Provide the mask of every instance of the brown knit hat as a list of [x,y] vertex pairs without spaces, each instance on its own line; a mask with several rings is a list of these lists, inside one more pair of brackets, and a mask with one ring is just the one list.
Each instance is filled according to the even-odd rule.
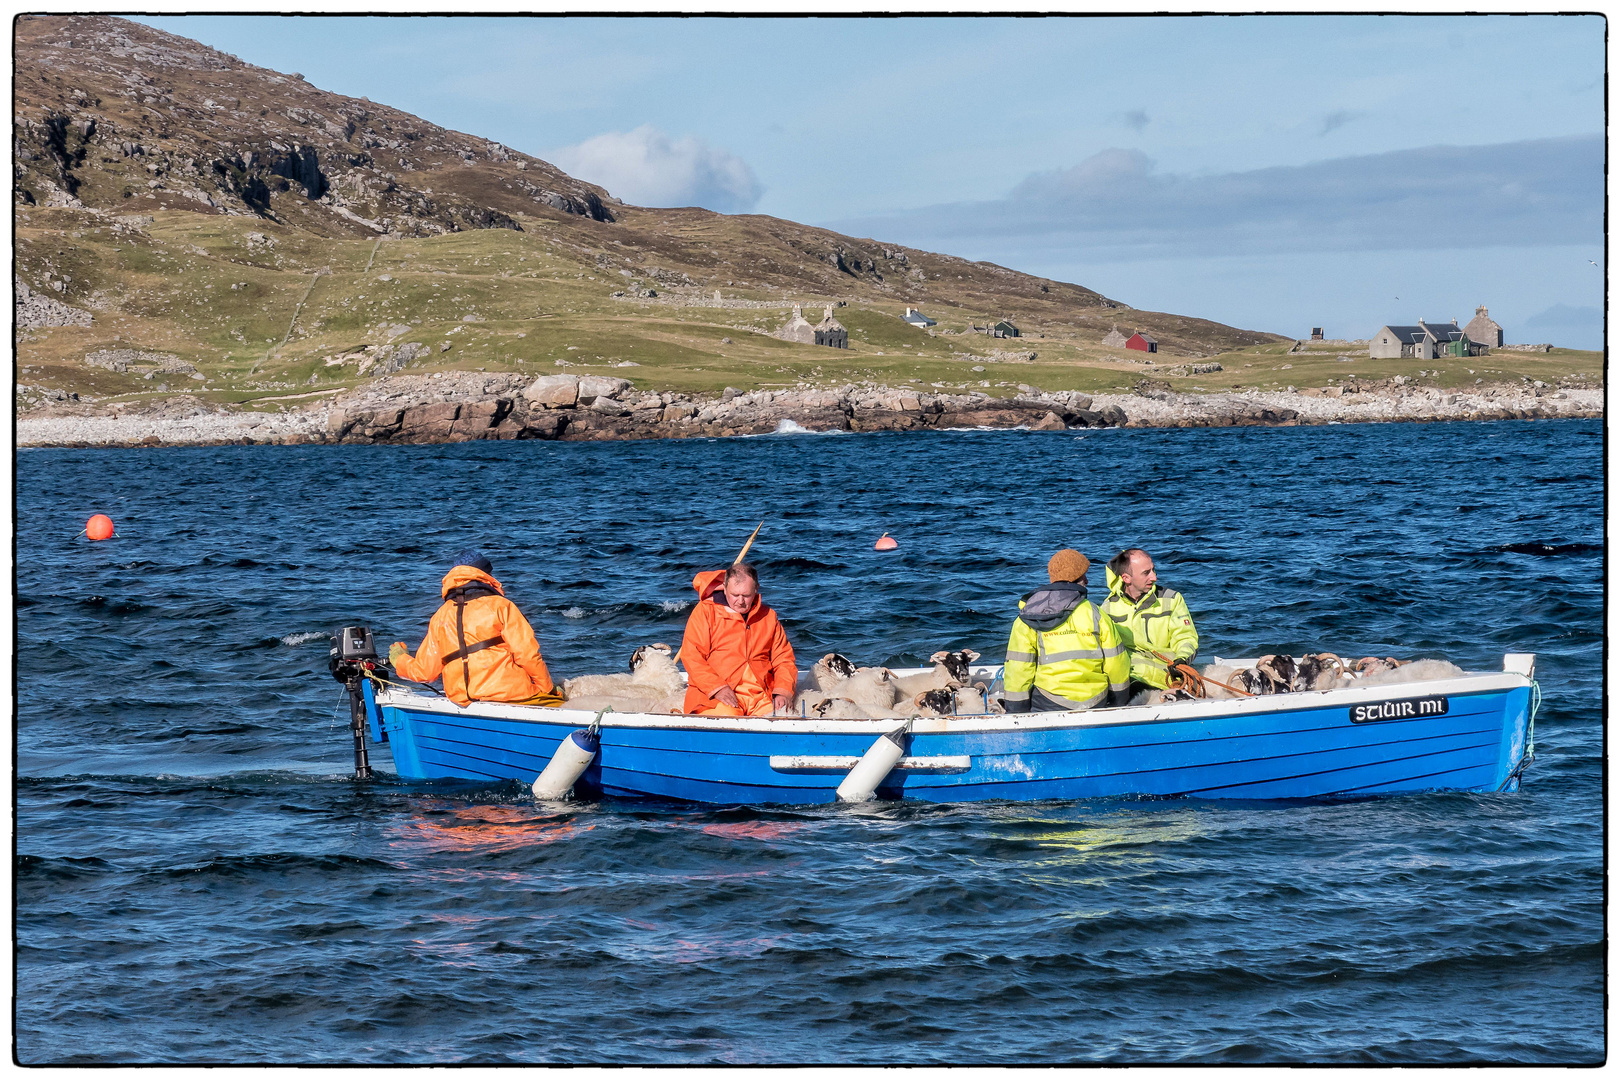
[[1048,561],[1049,582],[1077,582],[1083,580],[1090,564],[1086,556],[1076,550],[1067,548],[1059,551]]

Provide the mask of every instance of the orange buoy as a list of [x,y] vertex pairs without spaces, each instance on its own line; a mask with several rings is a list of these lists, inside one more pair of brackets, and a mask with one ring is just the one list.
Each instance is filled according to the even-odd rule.
[[88,519],[84,534],[91,540],[96,541],[108,539],[114,537],[114,523],[109,517],[103,514],[97,514]]
[[880,551],[895,550],[898,546],[898,542],[887,533],[885,533],[874,543],[874,549]]

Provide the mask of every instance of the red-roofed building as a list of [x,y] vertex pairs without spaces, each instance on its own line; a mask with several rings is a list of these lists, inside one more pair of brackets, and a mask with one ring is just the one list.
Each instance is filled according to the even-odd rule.
[[1125,343],[1125,348],[1152,353],[1157,353],[1157,344],[1156,339],[1142,332],[1136,332]]

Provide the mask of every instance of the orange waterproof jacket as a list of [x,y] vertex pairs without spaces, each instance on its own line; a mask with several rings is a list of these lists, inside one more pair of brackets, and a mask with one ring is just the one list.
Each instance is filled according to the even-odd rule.
[[443,578],[441,593],[447,600],[432,617],[426,637],[414,657],[407,655],[396,666],[401,678],[427,684],[443,673],[445,696],[464,707],[470,700],[519,702],[553,690],[553,683],[531,626],[513,602],[505,598],[499,581],[472,566],[457,565]]
[[784,695],[791,699],[796,691],[797,670],[794,652],[775,613],[760,597],[745,617],[726,605],[723,589],[726,570],[697,573],[692,583],[700,598],[688,619],[679,656],[688,671],[688,688],[682,710],[691,715],[711,705],[713,692],[723,685],[735,689],[747,673],[768,693]]

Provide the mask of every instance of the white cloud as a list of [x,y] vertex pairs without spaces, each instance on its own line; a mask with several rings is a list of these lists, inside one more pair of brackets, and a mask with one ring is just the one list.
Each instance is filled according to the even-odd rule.
[[698,206],[724,213],[746,212],[756,205],[764,189],[747,163],[737,156],[691,136],[675,139],[647,124],[630,131],[604,133],[554,153],[550,159],[576,177],[601,186],[627,203],[652,207]]

